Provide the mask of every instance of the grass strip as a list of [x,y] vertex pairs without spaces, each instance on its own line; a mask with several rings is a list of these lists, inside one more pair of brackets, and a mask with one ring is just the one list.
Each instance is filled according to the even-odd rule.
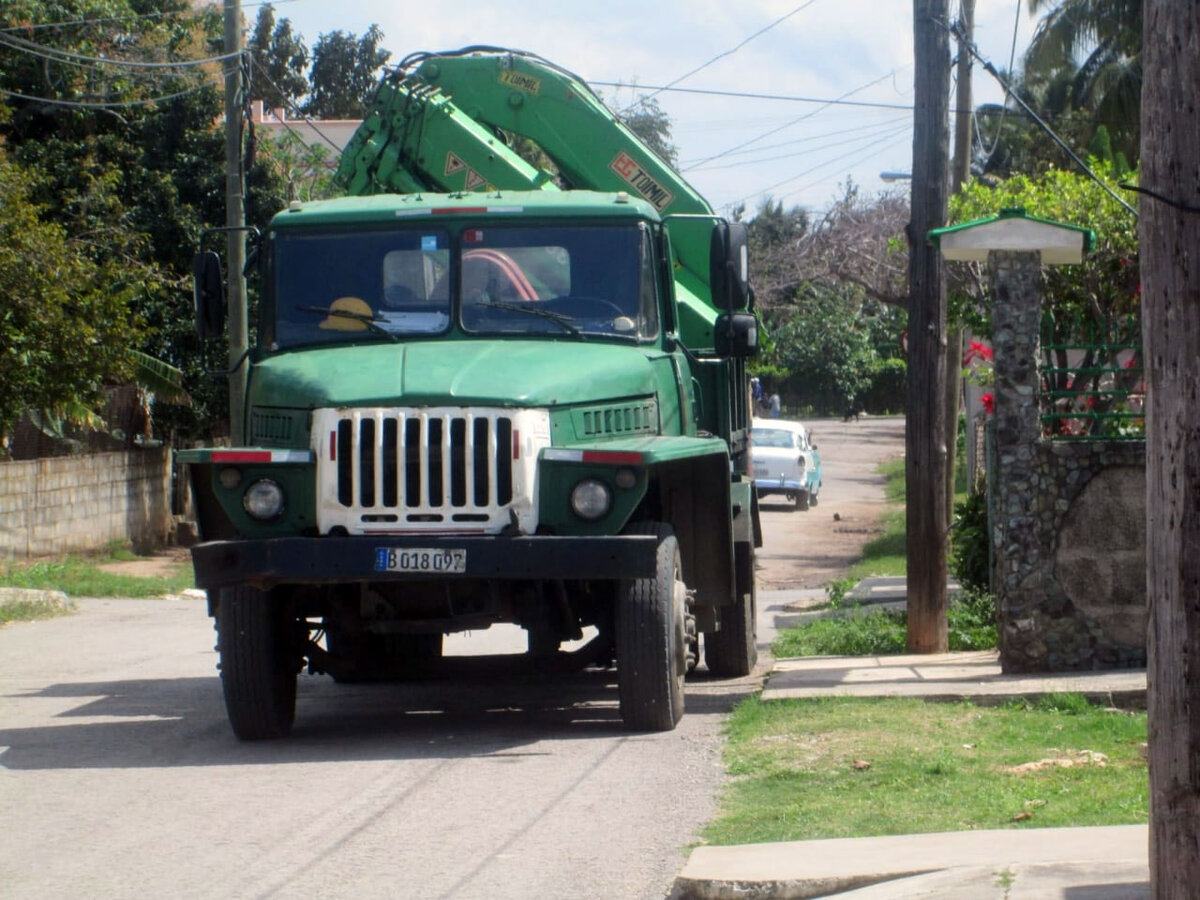
[[98,566],[106,562],[131,559],[127,552],[118,550],[97,557],[71,555],[58,559],[0,565],[0,586],[62,591],[69,596],[145,598],[177,593],[194,585],[192,566],[185,562],[179,563],[175,572],[168,576],[140,577],[103,571]]
[[763,702],[755,696],[739,705],[727,724],[726,767],[733,777],[723,793],[719,815],[702,833],[708,844],[731,844],[983,829],[1083,826],[1148,822],[1148,769],[1142,750],[1147,739],[1147,714],[1100,709],[1078,695],[1055,695],[1034,704],[1015,702],[996,708],[905,699],[836,698]]

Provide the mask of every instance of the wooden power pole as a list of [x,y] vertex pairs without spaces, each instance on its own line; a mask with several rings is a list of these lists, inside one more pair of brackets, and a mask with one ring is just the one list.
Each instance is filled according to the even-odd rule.
[[[954,150],[952,161],[950,193],[954,194],[965,188],[970,179],[972,135],[972,96],[971,81],[972,55],[967,45],[973,41],[975,0],[960,0],[960,21],[956,34],[958,38],[958,50],[955,69]],[[944,387],[945,407],[945,439],[948,449],[948,459],[944,473],[946,484],[945,498],[947,522],[953,521],[958,418],[962,395],[963,328],[958,326],[949,330],[945,356],[946,379]],[[967,441],[973,440],[968,417]]]
[[1152,896],[1158,900],[1195,897],[1200,881],[1200,627],[1200,367],[1200,182],[1196,168],[1200,155],[1200,132],[1195,119],[1200,106],[1200,4],[1175,0],[1146,0],[1144,5],[1143,82],[1141,117],[1141,187],[1155,193],[1141,199],[1139,223],[1145,366],[1147,377],[1147,553],[1150,805],[1150,868]]
[[914,132],[912,164],[909,272],[908,363],[906,402],[906,486],[908,650],[917,653],[944,652],[947,648],[947,508],[945,471],[949,456],[946,440],[945,390],[946,304],[943,265],[938,249],[927,240],[929,230],[945,225],[948,195],[949,155],[948,117],[950,69],[948,0],[914,0]]
[[243,272],[245,261],[245,221],[242,166],[242,80],[241,76],[242,16],[240,0],[224,0],[224,51],[227,57],[224,64],[226,148],[227,295],[229,312],[229,366],[231,370],[229,386],[231,440],[234,447],[243,444],[244,403],[247,380],[245,358],[248,345],[246,292]]

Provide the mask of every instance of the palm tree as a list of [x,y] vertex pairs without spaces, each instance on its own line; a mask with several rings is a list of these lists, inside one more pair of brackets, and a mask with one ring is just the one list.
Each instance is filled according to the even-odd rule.
[[1059,83],[1070,88],[1065,102],[1068,109],[1090,113],[1098,125],[1106,126],[1115,152],[1123,153],[1130,162],[1135,162],[1138,150],[1141,86],[1142,0],[1028,0],[1031,13],[1044,13],[1025,56],[1025,80],[1037,83]]

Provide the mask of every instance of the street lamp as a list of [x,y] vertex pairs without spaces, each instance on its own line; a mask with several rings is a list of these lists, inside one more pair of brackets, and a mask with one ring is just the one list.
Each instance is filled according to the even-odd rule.
[[908,172],[890,170],[886,170],[879,173],[880,180],[891,183],[901,181],[908,181],[912,179],[912,174]]

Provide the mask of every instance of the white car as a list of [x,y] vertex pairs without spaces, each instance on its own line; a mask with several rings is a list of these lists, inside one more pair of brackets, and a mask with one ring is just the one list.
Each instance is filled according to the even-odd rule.
[[758,496],[781,494],[789,501],[794,501],[796,509],[805,510],[816,504],[822,481],[820,459],[804,425],[798,422],[775,419],[753,419],[751,432],[752,476]]

